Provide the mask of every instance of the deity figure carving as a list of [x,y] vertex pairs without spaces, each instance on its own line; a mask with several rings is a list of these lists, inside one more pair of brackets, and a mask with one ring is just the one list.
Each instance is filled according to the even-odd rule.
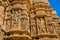
[[[31,36],[33,36],[37,35],[37,30],[36,26],[37,28],[36,23],[35,15],[33,11],[33,9],[30,15],[30,24],[31,30],[30,28],[31,34]],[[34,40],[34,39],[33,38],[33,40]]]
[[[28,14],[26,10],[22,10],[21,15],[21,25],[22,31],[23,29],[27,31],[28,29],[29,31],[29,19]],[[27,28],[27,26],[28,26],[28,27]]]
[[31,36],[35,36],[36,34],[36,30],[37,32],[36,28],[35,24],[34,26],[33,24],[31,27]]
[[51,33],[55,33],[54,30],[53,25],[51,24],[46,25],[48,26],[48,32]]
[[49,33],[55,33],[55,30],[52,18],[48,17],[47,20],[46,24],[47,22],[47,29]]
[[40,34],[41,33],[46,33],[45,25],[44,20],[43,18],[39,18],[37,21],[38,25],[37,23],[38,27],[37,25],[38,29],[38,33]]

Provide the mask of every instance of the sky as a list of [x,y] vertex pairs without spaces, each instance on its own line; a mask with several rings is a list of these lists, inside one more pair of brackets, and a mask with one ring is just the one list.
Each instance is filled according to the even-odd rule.
[[48,1],[50,5],[53,9],[54,10],[56,11],[58,17],[60,18],[60,0],[48,0]]

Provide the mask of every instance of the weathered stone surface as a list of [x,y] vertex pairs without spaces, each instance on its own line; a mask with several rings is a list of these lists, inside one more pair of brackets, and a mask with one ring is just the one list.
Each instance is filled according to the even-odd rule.
[[47,0],[1,0],[0,3],[0,40],[60,40],[60,19],[56,16],[56,12],[52,10],[52,9],[49,5]]

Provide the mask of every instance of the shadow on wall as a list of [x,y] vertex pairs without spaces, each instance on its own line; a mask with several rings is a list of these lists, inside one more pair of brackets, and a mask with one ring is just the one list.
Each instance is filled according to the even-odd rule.
[[50,5],[53,9],[54,10],[56,11],[58,17],[60,18],[60,0],[48,0],[48,1]]

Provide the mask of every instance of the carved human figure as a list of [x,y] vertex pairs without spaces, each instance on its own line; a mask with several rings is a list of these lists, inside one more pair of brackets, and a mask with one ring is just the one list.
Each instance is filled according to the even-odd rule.
[[[13,10],[12,13],[12,20],[11,18],[12,22],[12,26],[15,27],[19,28],[18,27],[18,21],[20,20],[19,16],[20,18],[20,14],[19,10]],[[20,26],[21,26],[21,25],[20,24]]]
[[55,31],[54,26],[52,19],[48,19],[47,22],[47,26],[49,34],[50,33],[54,33],[54,29]]
[[46,32],[45,25],[43,18],[39,18],[38,22],[37,26],[38,24],[38,28],[39,34],[41,33],[45,33]]
[[40,17],[41,21],[41,26],[44,32],[46,32],[45,28],[45,24],[43,19],[41,18]]
[[21,10],[18,10],[18,15],[17,13],[18,17],[17,15],[18,19],[18,29],[21,29]]
[[21,15],[21,27],[23,31],[23,29],[28,30],[29,28],[29,19],[28,14],[26,10],[22,10]]
[[33,24],[31,27],[31,36],[35,36],[36,34],[36,30],[37,32],[36,28],[35,24],[34,26]]
[[48,25],[48,32],[50,33],[54,33],[54,29],[52,24],[48,24],[47,27]]

